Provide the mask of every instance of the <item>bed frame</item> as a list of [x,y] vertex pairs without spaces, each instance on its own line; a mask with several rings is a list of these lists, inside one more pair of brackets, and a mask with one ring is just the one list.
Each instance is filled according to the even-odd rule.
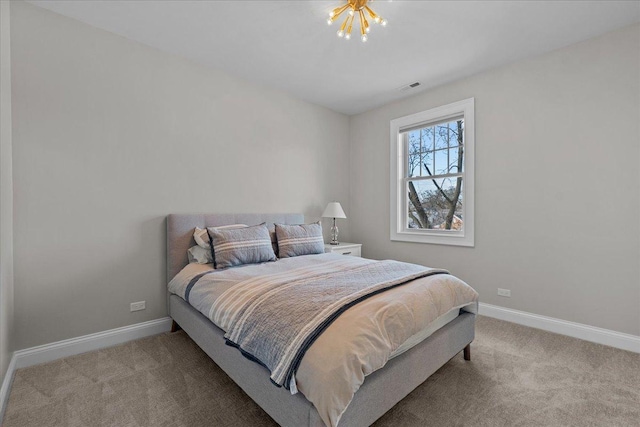
[[[475,326],[475,314],[462,312],[459,316],[410,350],[391,360],[381,369],[368,376],[342,417],[339,426],[344,427],[369,426],[457,354],[464,350],[464,360],[470,360],[470,343],[474,340]],[[168,295],[168,311],[174,322],[174,329],[179,325],[211,358],[223,370],[263,409],[279,424],[286,427],[292,426],[325,427],[313,405],[300,393],[292,395],[286,389],[273,386],[269,379],[269,373],[264,367],[241,356],[238,350],[224,344],[224,332],[177,295]],[[239,223],[251,225],[265,222],[272,227],[274,222],[286,224],[297,224],[305,222],[302,214],[173,214],[167,216],[167,282],[188,264],[187,249],[195,243],[192,236],[194,227],[218,226]]]

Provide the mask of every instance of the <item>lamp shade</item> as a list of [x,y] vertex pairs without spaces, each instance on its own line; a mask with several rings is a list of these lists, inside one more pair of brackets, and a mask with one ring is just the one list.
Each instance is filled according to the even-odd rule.
[[347,218],[339,202],[329,202],[322,215],[322,217],[335,218]]

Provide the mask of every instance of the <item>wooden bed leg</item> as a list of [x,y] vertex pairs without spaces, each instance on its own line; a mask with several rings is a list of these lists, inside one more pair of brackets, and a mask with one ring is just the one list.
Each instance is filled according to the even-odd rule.
[[463,352],[464,360],[469,361],[471,360],[471,351],[470,344],[469,344],[464,348]]
[[179,325],[175,320],[172,320],[171,330],[169,331],[174,332],[176,332],[182,329]]

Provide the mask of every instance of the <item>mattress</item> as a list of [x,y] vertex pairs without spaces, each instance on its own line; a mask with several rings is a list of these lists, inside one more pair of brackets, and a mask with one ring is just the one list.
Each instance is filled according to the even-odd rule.
[[460,309],[453,309],[438,318],[410,337],[403,343],[390,355],[389,359],[392,359],[402,354],[420,343],[444,326],[458,317],[460,313]]

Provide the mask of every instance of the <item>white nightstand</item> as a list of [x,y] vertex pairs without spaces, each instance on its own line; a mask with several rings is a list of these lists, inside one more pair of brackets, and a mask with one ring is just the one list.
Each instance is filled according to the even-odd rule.
[[325,253],[333,253],[361,257],[361,248],[362,244],[352,243],[346,243],[342,242],[337,245],[325,244]]

